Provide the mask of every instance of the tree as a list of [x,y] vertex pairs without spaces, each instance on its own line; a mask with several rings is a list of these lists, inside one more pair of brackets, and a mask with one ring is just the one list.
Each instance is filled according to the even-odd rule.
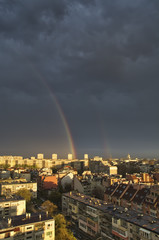
[[32,169],[37,169],[38,168],[36,164],[33,164]]
[[46,212],[47,210],[52,217],[53,215],[53,213],[57,211],[57,206],[48,200],[44,202],[41,206]]
[[60,192],[52,192],[49,197],[49,200],[53,202],[55,205],[60,206],[61,205],[61,201],[62,195]]
[[52,169],[52,173],[55,173],[53,174],[57,173],[58,169],[59,168],[53,167]]
[[76,239],[73,235],[71,231],[67,229],[67,223],[65,217],[61,214],[59,214],[54,217],[55,221],[55,240],[76,240]]
[[20,189],[16,194],[22,197],[27,201],[25,202],[29,202],[31,199],[31,195],[32,195],[30,191],[26,189]]
[[10,166],[9,164],[4,164],[3,167],[6,171]]

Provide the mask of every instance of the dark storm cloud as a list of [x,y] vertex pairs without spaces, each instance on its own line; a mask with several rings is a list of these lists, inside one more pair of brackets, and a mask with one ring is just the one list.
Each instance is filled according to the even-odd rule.
[[[104,142],[109,141],[113,153],[118,152],[136,151],[140,153],[146,148],[150,148],[151,153],[152,146],[157,144],[159,140],[157,135],[159,118],[158,107],[158,84],[159,71],[158,67],[159,57],[159,5],[158,0],[137,0],[133,1],[121,0],[107,1],[103,0],[85,1],[55,0],[15,1],[4,0],[0,4],[0,45],[1,49],[0,60],[1,65],[0,96],[0,108],[3,115],[1,119],[2,149],[14,149],[18,152],[18,143],[23,152],[40,151],[39,147],[51,154],[53,148],[60,152],[60,144],[67,151],[65,144],[67,140],[61,120],[51,96],[51,91],[56,95],[68,120],[78,151],[81,152],[86,149],[97,149],[104,153]],[[158,155],[157,146],[153,154]],[[14,136],[16,140],[13,145]]]

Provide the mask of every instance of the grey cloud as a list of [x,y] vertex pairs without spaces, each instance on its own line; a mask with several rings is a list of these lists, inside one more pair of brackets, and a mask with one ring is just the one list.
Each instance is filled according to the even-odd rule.
[[[29,142],[29,135],[32,135],[32,142],[36,149],[44,144],[44,149],[51,153],[53,145],[60,150],[61,135],[67,140],[63,125],[51,94],[54,93],[62,107],[68,121],[78,148],[85,149],[86,145],[91,149],[91,142],[93,147],[102,151],[102,144],[107,134],[114,151],[118,148],[119,139],[123,137],[122,151],[126,151],[123,146],[132,133],[132,150],[135,151],[136,142],[135,131],[140,141],[145,139],[144,127],[148,129],[146,135],[151,137],[152,142],[159,141],[157,135],[159,115],[158,110],[158,82],[159,72],[158,68],[159,56],[159,34],[158,30],[159,16],[159,5],[157,0],[150,1],[146,0],[134,1],[118,0],[112,1],[97,0],[91,1],[70,1],[64,0],[44,1],[40,0],[30,1],[12,1],[6,0],[0,2],[0,42],[1,50],[0,61],[1,65],[0,82],[0,108],[4,113],[1,128],[4,138],[14,139],[7,132],[7,128],[15,134],[16,129],[20,129],[16,138],[26,136],[25,143]],[[69,143],[65,142],[63,146],[66,152]],[[10,113],[14,119],[14,124],[9,120]],[[42,132],[44,140],[40,139],[38,132]],[[2,147],[7,148],[7,139]],[[20,118],[16,117],[20,112]],[[49,128],[53,130],[49,132]]]

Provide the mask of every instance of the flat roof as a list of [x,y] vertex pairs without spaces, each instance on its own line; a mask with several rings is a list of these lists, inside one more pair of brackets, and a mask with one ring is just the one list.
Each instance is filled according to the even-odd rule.
[[5,232],[5,229],[15,227],[24,225],[33,223],[45,221],[53,219],[50,215],[47,215],[47,214],[43,212],[44,213],[36,213],[30,214],[30,218],[29,215],[27,218],[27,214],[22,215],[13,217],[11,219],[11,223],[9,227],[7,220],[1,220],[0,223],[0,230],[4,230]]
[[22,184],[32,184],[36,183],[37,185],[37,182],[0,182],[0,185],[9,185]]
[[159,234],[159,219],[157,218],[151,217],[151,216],[140,213],[133,210],[129,210],[123,207],[114,207],[114,205],[112,204],[108,204],[104,201],[79,193],[71,192],[71,194],[69,193],[63,193],[63,196],[65,196],[76,200],[83,203],[84,204],[92,207],[102,211],[109,214],[113,217],[122,219],[128,222],[136,225],[140,227],[156,233]]
[[8,197],[4,196],[0,196],[0,204],[2,202],[6,202],[13,201],[26,200],[22,197],[17,195],[15,195]]

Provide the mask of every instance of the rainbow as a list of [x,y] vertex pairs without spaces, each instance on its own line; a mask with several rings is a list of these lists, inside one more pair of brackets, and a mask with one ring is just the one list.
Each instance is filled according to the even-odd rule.
[[76,159],[77,155],[76,156],[76,151],[72,136],[69,126],[64,113],[54,93],[52,92],[43,76],[39,72],[32,64],[30,64],[32,69],[39,78],[41,81],[45,86],[49,92],[52,99],[60,116],[62,122],[64,126],[64,130],[65,129],[69,144],[70,152],[73,156],[74,159]]

